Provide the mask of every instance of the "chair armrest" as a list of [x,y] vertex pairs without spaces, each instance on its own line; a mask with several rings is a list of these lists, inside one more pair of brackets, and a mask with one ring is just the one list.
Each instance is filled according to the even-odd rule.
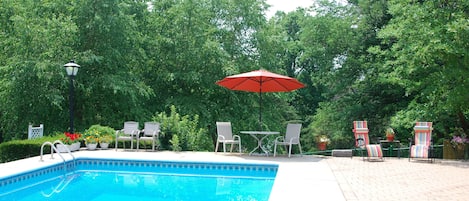
[[300,139],[296,137],[292,137],[294,138],[291,138],[289,143],[292,144],[293,144],[293,140],[298,140],[299,142]]
[[240,140],[241,139],[239,135],[233,135],[233,140],[234,140],[238,139],[239,142]]
[[159,133],[159,130],[154,130],[156,131],[153,131],[152,135],[154,136],[152,137],[157,137]]
[[132,137],[137,137],[137,139],[140,135],[140,130],[133,130],[131,134]]
[[284,142],[285,139],[284,136],[279,136],[275,138],[275,142]]
[[217,140],[217,141],[224,140],[225,140],[225,137],[221,135],[218,135]]

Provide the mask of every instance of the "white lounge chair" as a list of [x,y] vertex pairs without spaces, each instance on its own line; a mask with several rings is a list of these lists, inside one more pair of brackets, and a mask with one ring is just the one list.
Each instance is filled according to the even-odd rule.
[[139,124],[138,122],[130,121],[126,121],[128,122],[124,122],[124,128],[121,130],[116,131],[116,152],[117,150],[119,141],[123,141],[123,147],[125,150],[125,141],[130,141],[131,143],[131,149],[133,149],[133,141],[136,140],[137,140],[137,151],[139,148],[139,138],[140,130],[137,128],[139,128]]
[[276,155],[277,145],[280,145],[289,146],[288,151],[288,157],[291,157],[291,152],[293,144],[294,145],[298,145],[300,153],[300,155],[302,155],[302,151],[300,141],[300,136],[302,124],[288,124],[287,127],[285,136],[280,136],[275,139],[274,152],[274,158]]
[[148,141],[152,142],[152,151],[154,151],[157,144],[156,144],[157,142],[160,130],[160,123],[156,122],[145,122],[143,132],[143,137],[142,135],[139,139],[139,141],[147,142]]
[[219,144],[222,143],[223,145],[223,151],[226,152],[226,144],[230,144],[231,145],[230,150],[231,153],[233,150],[233,145],[238,144],[239,153],[241,153],[241,139],[239,135],[233,135],[232,132],[231,122],[216,122],[217,128],[217,144],[216,142],[215,153],[216,151],[217,153]]

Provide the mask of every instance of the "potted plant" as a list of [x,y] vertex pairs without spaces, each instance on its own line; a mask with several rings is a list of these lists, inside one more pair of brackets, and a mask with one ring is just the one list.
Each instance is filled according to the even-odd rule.
[[321,135],[317,137],[318,147],[318,149],[322,151],[326,150],[327,146],[330,142],[330,139],[326,136],[328,135]]
[[[79,150],[80,146],[81,134],[79,133],[73,133],[65,132],[64,134],[65,136],[61,138],[60,137],[60,141],[71,151],[74,151]],[[60,144],[59,144],[56,146],[59,152],[66,152],[66,150],[64,146]]]
[[86,146],[89,150],[95,150],[99,142],[99,133],[93,130],[87,130],[84,135],[84,139]]
[[114,138],[113,135],[101,135],[99,138],[99,144],[102,150],[103,149],[108,149],[110,143],[113,142]]
[[395,132],[394,131],[392,128],[387,128],[385,131],[385,133],[387,140],[391,142],[394,141],[395,136]]
[[106,126],[99,125],[97,124],[98,125],[93,125],[89,128],[88,128],[86,132],[89,134],[92,134],[95,138],[96,136],[97,140],[96,144],[99,142],[101,149],[106,149],[108,148],[110,143],[114,140],[114,132],[115,132],[113,128]]
[[450,142],[454,151],[455,159],[467,159],[468,157],[468,146],[465,145],[469,144],[469,138],[463,135],[455,135]]

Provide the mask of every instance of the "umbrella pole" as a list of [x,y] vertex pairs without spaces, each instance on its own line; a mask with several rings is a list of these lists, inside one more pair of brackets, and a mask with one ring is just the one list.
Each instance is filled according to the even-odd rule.
[[262,128],[262,89],[260,89],[259,95],[260,99],[259,108],[259,121],[260,131],[264,130]]

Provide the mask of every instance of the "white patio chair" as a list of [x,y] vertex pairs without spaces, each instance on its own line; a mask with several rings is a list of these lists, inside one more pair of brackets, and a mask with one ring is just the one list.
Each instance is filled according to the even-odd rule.
[[300,155],[302,155],[302,151],[300,141],[300,136],[302,124],[288,124],[286,130],[286,135],[284,136],[280,136],[275,139],[274,152],[274,156],[275,158],[276,154],[277,145],[280,145],[289,146],[288,151],[288,157],[291,157],[291,152],[293,144],[294,145],[298,145],[300,153]]
[[[147,142],[148,141],[152,142],[152,151],[155,151],[155,149],[159,134],[160,130],[160,123],[156,122],[145,122],[143,132],[143,137],[142,135],[139,139],[139,141]],[[146,148],[146,143],[145,146]]]
[[222,143],[223,145],[223,151],[226,152],[226,144],[230,144],[231,146],[230,148],[230,152],[232,152],[234,144],[238,144],[239,153],[243,152],[242,151],[241,146],[241,139],[239,135],[233,135],[232,132],[231,122],[216,122],[217,128],[217,140],[215,150],[217,153],[219,144]]
[[130,121],[126,121],[128,122],[124,122],[124,128],[120,130],[116,131],[116,152],[117,150],[119,141],[123,141],[123,147],[125,150],[125,141],[130,141],[131,143],[131,149],[133,149],[133,141],[136,140],[137,140],[137,151],[139,148],[139,138],[140,130],[137,128],[139,128],[139,124],[138,122]]
[[43,137],[43,133],[44,129],[43,123],[42,125],[41,123],[39,127],[32,127],[34,126],[30,124],[28,127],[28,139],[34,139]]

